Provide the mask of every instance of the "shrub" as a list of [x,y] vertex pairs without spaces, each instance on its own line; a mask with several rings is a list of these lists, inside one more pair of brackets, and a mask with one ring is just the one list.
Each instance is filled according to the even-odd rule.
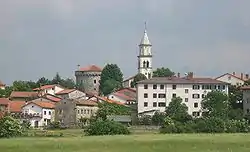
[[152,122],[151,118],[152,120],[151,116],[147,115],[144,115],[140,117],[139,120],[139,124],[142,125],[151,125],[151,120]]
[[152,124],[156,125],[160,126],[158,125],[163,125],[164,123],[165,114],[164,113],[156,112],[155,113],[152,118]]
[[94,122],[91,123],[85,130],[86,134],[89,135],[115,135],[124,134],[128,134],[130,133],[128,129],[128,128],[121,124],[120,123],[108,120],[103,120],[99,119]]
[[51,121],[47,127],[49,129],[61,129],[61,127],[60,122],[56,121],[52,122]]
[[0,119],[0,138],[7,137],[5,138],[15,137],[23,135],[23,134],[25,130],[26,129],[22,127],[21,123],[17,120],[9,116],[6,116]]

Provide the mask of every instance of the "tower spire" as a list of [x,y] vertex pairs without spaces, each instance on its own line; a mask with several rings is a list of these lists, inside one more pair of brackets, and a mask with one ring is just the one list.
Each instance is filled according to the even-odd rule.
[[151,44],[148,37],[147,32],[147,23],[145,20],[144,25],[144,34],[141,40],[140,46],[141,45],[151,45]]
[[144,33],[146,33],[147,29],[147,22],[145,20],[144,25]]

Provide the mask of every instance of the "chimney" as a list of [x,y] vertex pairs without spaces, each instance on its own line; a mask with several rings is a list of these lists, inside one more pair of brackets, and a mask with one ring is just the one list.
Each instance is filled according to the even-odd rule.
[[243,73],[241,73],[241,79],[243,79]]
[[235,71],[234,73],[233,71],[233,75],[236,75]]
[[249,79],[249,74],[245,74],[245,79],[249,80],[247,79]]
[[180,78],[180,73],[177,73],[177,77]]

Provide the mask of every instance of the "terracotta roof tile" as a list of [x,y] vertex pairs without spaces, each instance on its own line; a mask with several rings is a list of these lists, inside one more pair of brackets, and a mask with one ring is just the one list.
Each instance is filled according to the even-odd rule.
[[10,101],[8,98],[0,98],[0,105],[8,105]]
[[98,106],[98,103],[96,101],[90,100],[80,100],[76,102],[77,105],[81,105],[94,106]]
[[9,96],[12,97],[16,97],[25,98],[28,97],[26,98],[31,97],[37,97],[38,95],[38,93],[36,92],[26,92],[16,91],[12,91],[11,95]]
[[32,101],[27,104],[27,105],[32,103],[37,105],[42,108],[53,109],[55,108],[55,104],[53,102],[43,101]]
[[79,71],[90,72],[100,72],[103,70],[101,68],[95,65],[89,65],[91,66],[84,67],[79,69]]
[[246,86],[242,86],[241,89],[244,90],[250,90],[250,85]]
[[151,84],[155,83],[162,84],[227,84],[227,83],[217,80],[210,78],[196,78],[198,77],[192,78],[187,78],[181,77],[183,78],[175,77],[153,77],[153,78],[145,80],[143,80],[137,83],[142,84]]
[[24,106],[26,102],[24,101],[10,101],[9,106],[9,111],[12,113],[17,113],[21,112],[22,105],[23,106]]
[[62,98],[49,94],[45,94],[43,97],[49,100],[54,102],[58,102],[62,100]]
[[97,98],[101,100],[105,101],[109,103],[113,103],[121,105],[125,105],[124,104],[118,101],[116,101],[106,98],[108,97],[94,96]]
[[42,86],[39,88],[32,89],[35,91],[39,90],[43,90],[52,88],[56,86],[56,84],[52,85],[46,85]]
[[128,88],[124,88],[119,90],[118,91],[113,93],[113,95],[120,97],[126,100],[130,100],[131,101],[136,100],[136,91],[134,89]]
[[61,91],[55,94],[58,94],[56,95],[68,94],[74,91],[76,91],[76,89],[66,89]]

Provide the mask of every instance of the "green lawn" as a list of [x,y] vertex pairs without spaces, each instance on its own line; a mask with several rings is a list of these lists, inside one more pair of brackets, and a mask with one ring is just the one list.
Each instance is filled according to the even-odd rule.
[[144,135],[114,136],[79,137],[46,138],[39,138],[35,137],[25,138],[0,139],[0,151],[3,152],[250,152],[250,134],[218,134],[214,135],[200,134],[191,134],[169,135],[163,135],[155,134],[149,135],[148,134]]

